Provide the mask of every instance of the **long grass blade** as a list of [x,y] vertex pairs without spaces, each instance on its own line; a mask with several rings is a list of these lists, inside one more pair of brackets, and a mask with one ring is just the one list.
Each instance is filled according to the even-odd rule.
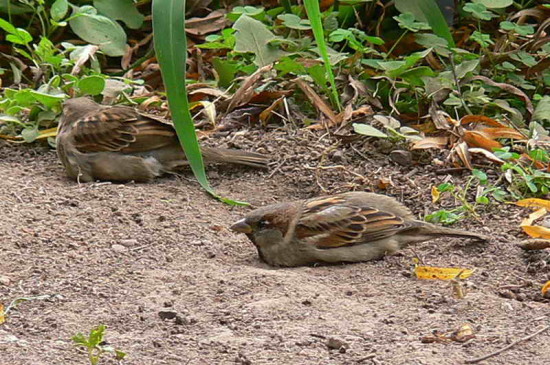
[[160,67],[175,128],[181,145],[184,150],[190,166],[195,176],[202,187],[213,196],[229,204],[247,204],[220,197],[209,184],[205,171],[204,164],[196,134],[194,124],[189,109],[185,81],[185,77],[187,53],[187,41],[185,31],[185,0],[153,0],[153,27],[155,51]]

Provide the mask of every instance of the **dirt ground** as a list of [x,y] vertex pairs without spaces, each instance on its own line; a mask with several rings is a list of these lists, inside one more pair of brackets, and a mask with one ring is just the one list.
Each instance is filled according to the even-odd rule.
[[[518,224],[527,211],[511,205],[489,206],[480,220],[465,220],[454,226],[492,235],[492,241],[482,245],[454,239],[431,241],[380,261],[349,265],[284,269],[270,267],[260,262],[255,249],[245,236],[233,234],[226,228],[248,210],[244,207],[232,208],[214,200],[201,191],[190,175],[165,177],[149,184],[76,183],[67,179],[53,151],[43,146],[8,145],[0,140],[0,302],[6,306],[16,298],[36,298],[19,304],[0,326],[0,365],[87,364],[86,355],[73,346],[70,337],[100,324],[107,325],[106,342],[128,353],[126,364],[461,364],[503,347],[550,324],[550,300],[541,298],[540,285],[550,279],[550,256],[548,251],[524,253],[514,245],[524,238]],[[408,205],[420,217],[441,207],[431,204],[430,187],[447,179],[459,184],[468,176],[443,174],[428,159],[428,163],[402,166],[390,161],[382,144],[360,141],[336,148],[334,139],[304,132],[253,132],[219,136],[225,147],[256,148],[273,156],[274,163],[270,171],[218,166],[209,169],[210,178],[217,191],[228,197],[246,200],[255,205],[350,190],[366,190],[390,194]],[[417,254],[426,265],[477,268],[475,273],[467,282],[467,296],[461,300],[453,298],[450,282],[416,280],[411,274],[411,264]],[[480,363],[484,364],[550,364],[550,330]],[[420,339],[436,331],[449,333],[468,323],[476,331],[476,337],[466,342],[424,343]],[[392,184],[381,190],[380,178],[392,179]],[[115,364],[108,355],[100,363]]]

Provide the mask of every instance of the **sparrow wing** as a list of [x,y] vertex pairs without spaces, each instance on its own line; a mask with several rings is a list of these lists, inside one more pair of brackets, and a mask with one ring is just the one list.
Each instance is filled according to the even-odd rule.
[[88,113],[74,123],[73,134],[76,148],[83,152],[102,152],[106,151],[128,153],[135,153],[148,151],[163,147],[173,143],[176,137],[175,131],[171,125],[156,118],[138,113],[134,108],[123,106],[116,106],[108,107],[102,105],[99,109]]
[[350,204],[343,196],[336,196],[312,200],[306,203],[301,217],[296,226],[296,234],[299,239],[321,248],[333,248],[367,243],[391,236],[403,229],[406,225],[403,219],[393,214],[364,205]]

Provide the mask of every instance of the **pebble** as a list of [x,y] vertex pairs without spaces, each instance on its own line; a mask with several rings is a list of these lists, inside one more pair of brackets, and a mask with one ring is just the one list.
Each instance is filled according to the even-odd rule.
[[327,340],[326,346],[330,349],[339,350],[340,353],[345,353],[349,348],[349,344],[343,340],[332,337]]
[[120,244],[113,244],[111,248],[114,252],[119,253],[123,253],[127,251],[127,247],[124,246]]
[[0,284],[5,285],[3,286],[7,286],[10,285],[11,281],[9,277],[8,276],[0,275]]
[[121,246],[129,247],[136,246],[138,244],[138,240],[136,239],[124,239],[119,242]]

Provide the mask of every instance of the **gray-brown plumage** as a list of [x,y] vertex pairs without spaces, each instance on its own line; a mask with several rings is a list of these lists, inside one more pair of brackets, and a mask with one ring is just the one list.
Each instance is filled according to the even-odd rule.
[[[111,106],[101,105],[87,98],[75,98],[65,102],[56,140],[58,155],[69,176],[82,182],[98,180],[119,181],[148,181],[165,173],[174,172],[189,164],[180,145],[172,124],[160,118],[138,112],[134,108],[125,106]],[[218,148],[202,147],[201,149],[205,162],[233,163],[262,168],[267,167],[268,160],[266,156],[258,153]]]
[[425,241],[444,236],[450,236],[475,239],[485,241],[486,237],[475,233],[438,226],[415,219],[410,210],[391,197],[365,192],[352,192],[343,194],[293,202],[270,205],[253,211],[231,226],[232,230],[246,234],[256,247],[261,259],[270,265],[279,266],[296,266],[317,263],[334,263],[367,261],[381,258],[385,255],[391,254],[408,245]]

